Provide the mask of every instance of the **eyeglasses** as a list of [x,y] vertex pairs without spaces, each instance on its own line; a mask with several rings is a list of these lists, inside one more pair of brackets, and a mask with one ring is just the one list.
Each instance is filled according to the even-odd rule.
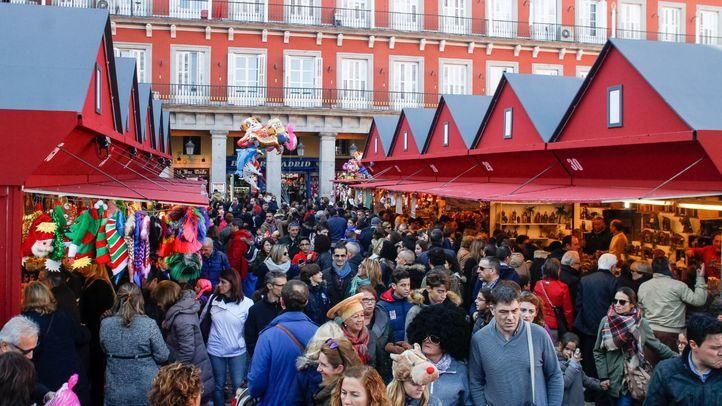
[[361,302],[365,304],[373,303],[376,302],[376,299],[370,298],[363,298],[365,299],[361,299]]
[[282,288],[286,285],[284,284],[279,284],[273,283],[273,286]]
[[624,306],[628,304],[629,302],[628,300],[618,299],[613,299],[613,304],[618,304],[622,306]]
[[348,256],[345,254],[334,254],[333,257],[340,258]]
[[433,335],[429,335],[423,340],[426,342],[434,344],[440,344],[440,338],[437,336]]
[[25,356],[34,351],[37,347],[38,346],[28,349],[24,349],[14,344],[10,343],[8,343],[12,346],[18,351],[24,355]]

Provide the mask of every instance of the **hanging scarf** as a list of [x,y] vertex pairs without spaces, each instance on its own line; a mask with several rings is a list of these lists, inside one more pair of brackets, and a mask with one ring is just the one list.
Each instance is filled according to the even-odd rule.
[[368,330],[365,326],[357,336],[356,336],[347,329],[345,325],[341,324],[341,328],[345,336],[351,343],[354,350],[357,354],[361,360],[363,364],[368,364],[369,359],[368,351],[368,347],[370,338]]
[[631,313],[623,315],[616,313],[612,304],[609,310],[602,329],[602,347],[609,351],[620,350],[631,357],[636,355],[643,360],[643,352],[641,346],[640,333],[639,328],[642,316],[640,308],[636,306]]
[[366,278],[362,278],[357,275],[352,278],[352,280],[349,286],[348,292],[346,292],[346,297],[350,297],[356,293],[358,287],[361,286],[370,285],[370,279]]
[[269,257],[263,262],[265,263],[269,271],[272,271],[277,270],[282,272],[287,273],[290,268],[291,264],[291,262],[289,261],[282,264],[277,264]]
[[442,374],[446,372],[449,368],[451,364],[452,359],[450,355],[448,353],[444,353],[440,360],[439,359],[438,363],[434,363],[434,364],[439,372],[439,374]]
[[331,264],[333,269],[339,277],[341,279],[345,278],[347,276],[351,273],[351,268],[348,262],[347,261],[342,269],[338,269],[335,263]]

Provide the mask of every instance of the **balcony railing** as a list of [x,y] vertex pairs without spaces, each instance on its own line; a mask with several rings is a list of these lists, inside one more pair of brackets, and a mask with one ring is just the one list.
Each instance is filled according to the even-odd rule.
[[[602,44],[613,34],[611,28],[591,26],[548,24],[444,15],[410,13],[382,10],[296,5],[275,1],[271,3],[261,0],[43,0],[0,0],[14,3],[45,4],[67,7],[107,7],[112,15],[160,18],[214,20],[245,22],[264,22],[318,26],[327,26],[394,31],[440,33],[501,38],[518,38],[545,41],[562,41],[597,44]],[[706,32],[685,35],[643,31],[635,25],[620,23],[615,34],[618,38],[659,40],[722,45],[722,38]]]
[[375,91],[352,89],[338,89],[303,87],[270,87],[176,84],[163,84],[153,83],[152,90],[166,103],[202,106],[281,107],[300,108],[315,108],[388,111],[411,107],[435,107],[439,100],[440,94],[434,93],[384,91]]

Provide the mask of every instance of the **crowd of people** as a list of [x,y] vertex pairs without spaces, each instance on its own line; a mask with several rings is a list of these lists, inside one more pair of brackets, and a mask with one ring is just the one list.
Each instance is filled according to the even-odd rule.
[[92,264],[78,271],[49,272],[24,287],[22,311],[0,329],[0,406],[42,404],[76,373],[78,382],[73,389],[83,405],[226,405],[237,392],[242,404],[277,405],[579,405],[589,402],[608,405],[722,405],[722,298],[719,291],[720,236],[707,248],[689,251],[689,269],[678,269],[661,253],[651,261],[630,261],[625,258],[626,239],[620,222],[595,219],[592,232],[537,247],[524,235],[509,239],[502,231],[486,232],[478,224],[441,217],[433,226],[390,211],[348,207],[325,200],[280,204],[271,195],[242,201],[211,201],[210,211],[213,224],[201,249],[203,259],[200,279],[182,284],[172,281],[158,260],[141,287],[127,282],[115,287],[103,265]]

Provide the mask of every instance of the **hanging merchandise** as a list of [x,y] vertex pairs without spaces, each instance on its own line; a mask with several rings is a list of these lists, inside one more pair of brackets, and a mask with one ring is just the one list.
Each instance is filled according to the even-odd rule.
[[150,261],[148,235],[150,223],[150,219],[146,213],[142,212],[135,212],[135,227],[133,235],[133,280],[138,286],[142,286],[142,282],[146,279],[150,271]]
[[101,226],[101,213],[98,208],[103,207],[102,201],[98,201],[93,207],[81,213],[75,220],[74,224],[70,227],[70,231],[65,235],[69,238],[68,257],[73,260],[72,265],[73,270],[83,268],[91,263],[92,259],[96,256],[95,250],[96,246],[95,241]]
[[180,283],[188,282],[190,280],[196,279],[200,276],[200,272],[202,263],[200,255],[197,253],[175,253],[165,259],[165,263],[169,270],[171,279]]
[[51,216],[45,213],[42,213],[35,217],[28,229],[28,233],[26,238],[22,244],[22,264],[29,270],[40,270],[44,268],[53,271],[59,271],[60,267],[60,263],[47,257],[54,251],[54,240],[57,227],[56,223],[52,220]]
[[109,218],[106,227],[106,233],[110,259],[109,267],[114,278],[127,267],[129,258],[128,248],[125,240],[122,236],[122,230],[124,227],[125,218],[122,211],[118,210],[113,217]]
[[293,151],[297,146],[297,140],[291,123],[285,125],[277,118],[270,119],[265,126],[255,117],[248,117],[242,122],[241,129],[245,134],[236,142],[239,149],[235,149],[237,153],[236,173],[254,189],[258,189],[257,182],[257,176],[262,178],[261,167],[257,159],[263,156],[264,152],[276,151],[278,155],[282,155],[284,150]]

